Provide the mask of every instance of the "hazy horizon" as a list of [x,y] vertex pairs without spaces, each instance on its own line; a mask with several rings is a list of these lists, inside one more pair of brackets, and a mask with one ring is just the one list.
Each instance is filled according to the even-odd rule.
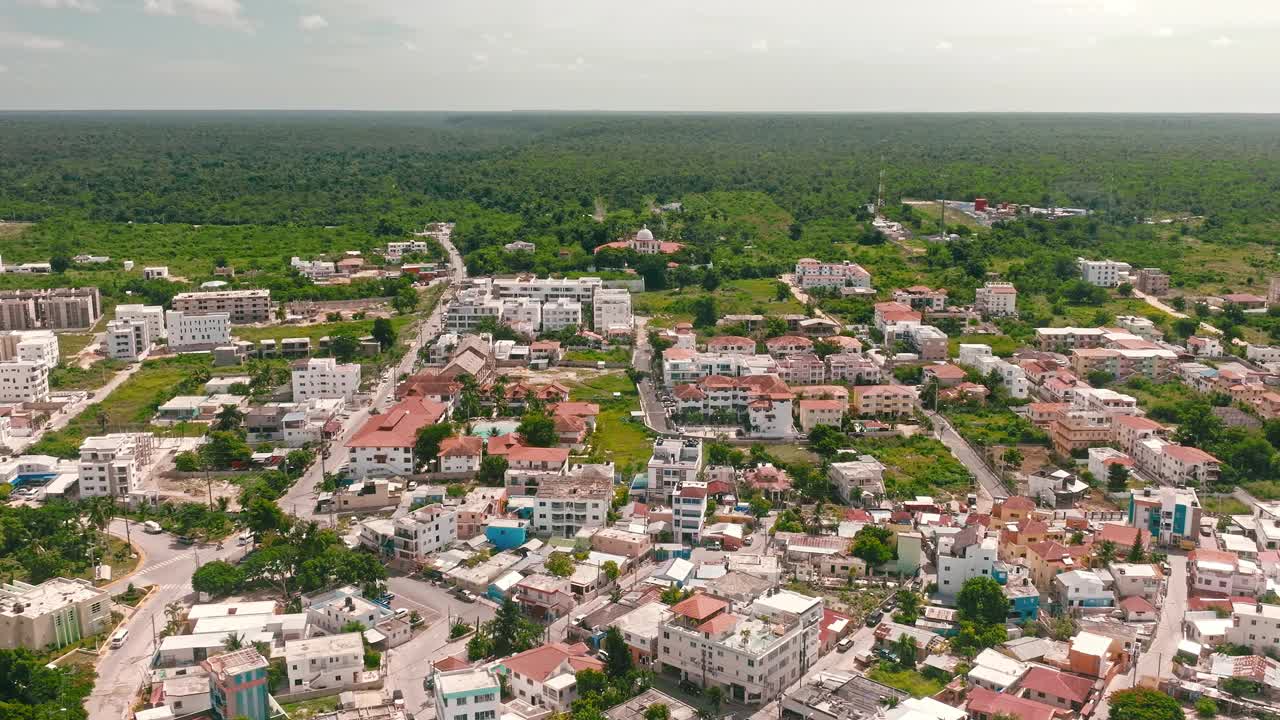
[[1019,113],[1280,114],[1280,96],[1269,92],[1271,68],[1280,65],[1280,8],[1259,0],[975,0],[963,6],[938,0],[894,4],[801,0],[784,5],[760,0],[656,0],[642,5],[593,0],[526,2],[508,0],[0,0],[0,110],[226,110],[447,112]]

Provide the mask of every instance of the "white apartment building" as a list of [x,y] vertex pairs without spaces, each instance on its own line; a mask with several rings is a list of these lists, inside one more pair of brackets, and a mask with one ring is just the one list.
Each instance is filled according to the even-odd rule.
[[1025,373],[1021,366],[992,355],[976,358],[972,366],[979,370],[985,377],[996,371],[1000,376],[1003,385],[1011,398],[1020,399],[1025,399],[1029,396],[1030,385]]
[[445,332],[462,334],[472,332],[481,321],[487,318],[500,321],[503,309],[503,303],[489,294],[485,287],[470,287],[459,291],[449,304],[445,316]]
[[350,453],[352,474],[357,478],[412,475],[416,472],[418,461],[414,453],[418,431],[425,426],[438,423],[446,416],[448,407],[441,403],[417,397],[407,397],[380,415],[370,417],[364,424],[347,442]]
[[543,321],[542,304],[530,298],[509,298],[501,301],[502,305],[500,315],[501,322],[521,333],[534,336],[542,326]]
[[871,274],[858,264],[848,261],[832,263],[824,263],[812,258],[803,258],[798,260],[795,266],[796,283],[802,288],[806,289],[818,287],[839,288],[845,287],[867,289],[871,289]]
[[603,280],[595,277],[571,278],[553,278],[519,277],[517,278],[500,278],[492,280],[491,286],[499,298],[528,297],[544,304],[556,300],[566,300],[585,304],[591,302],[596,294],[603,286]]
[[169,347],[176,351],[208,349],[229,344],[231,340],[231,316],[227,313],[195,314],[174,310],[166,312],[166,328]]
[[1104,388],[1096,388],[1080,387],[1075,390],[1072,405],[1074,409],[1099,412],[1106,412],[1115,415],[1137,415],[1140,411],[1135,397]]
[[384,256],[388,261],[397,262],[401,261],[404,255],[418,253],[428,253],[430,248],[428,242],[424,240],[411,240],[405,241],[388,242]]
[[495,720],[501,712],[500,698],[501,686],[498,678],[491,668],[475,667],[442,672],[438,670],[433,672],[435,716],[441,720]]
[[1016,304],[1017,291],[1012,283],[1004,282],[988,282],[982,287],[975,290],[975,310],[986,316],[1017,316]]
[[108,322],[103,343],[106,354],[110,358],[133,362],[142,360],[152,348],[152,341],[149,326],[145,320],[116,320]]
[[841,498],[846,502],[860,504],[867,498],[883,496],[885,492],[883,477],[885,466],[871,455],[861,455],[858,460],[832,463],[828,471],[828,478],[835,486]]
[[545,302],[542,306],[542,330],[548,332],[554,332],[571,327],[581,327],[583,318],[582,303],[577,301],[564,299]]
[[314,399],[341,399],[346,402],[351,402],[354,396],[359,390],[361,367],[358,363],[340,363],[334,358],[310,358],[297,361],[291,365],[293,398],[295,402],[304,402]]
[[29,330],[27,331],[0,331],[0,361],[26,361],[40,364],[51,370],[57,367],[60,361],[58,336],[50,330]]
[[695,439],[660,438],[655,441],[653,453],[647,465],[647,482],[645,495],[648,502],[668,504],[678,484],[683,482],[697,480],[703,466],[703,450],[702,441]]
[[166,336],[166,322],[164,309],[160,306],[149,306],[141,304],[116,305],[116,320],[141,320],[147,324],[153,343]]
[[1265,593],[1267,588],[1267,578],[1256,562],[1239,558],[1235,553],[1208,549],[1198,549],[1188,557],[1189,585],[1191,591],[1203,597],[1257,597]]
[[1145,340],[1155,341],[1163,338],[1163,331],[1150,319],[1139,316],[1116,316],[1115,321],[1116,325]]
[[431,554],[447,547],[457,540],[457,513],[454,509],[438,505],[431,505],[416,510],[394,521],[394,544],[398,559],[424,563]]
[[696,480],[687,480],[681,482],[673,494],[671,502],[673,519],[673,541],[696,547],[700,542],[705,522],[705,515],[707,507],[708,482]]
[[658,671],[673,669],[678,671],[682,679],[706,687],[720,687],[731,701],[754,705],[768,702],[801,678],[818,658],[823,603],[821,599],[783,590],[758,599],[748,607],[732,612],[728,602],[702,593],[696,594],[670,608],[672,615],[661,627],[662,634],[658,644]]
[[547,477],[538,484],[532,526],[535,533],[571,538],[580,530],[591,527],[602,527],[606,524],[613,493],[613,479],[589,472],[582,472],[572,475]]
[[669,387],[684,383],[692,383],[710,375],[721,375],[731,377],[754,375],[778,374],[777,360],[768,355],[744,355],[728,353],[701,353],[687,349],[669,348],[663,353],[663,381]]
[[110,628],[113,603],[109,592],[95,587],[86,579],[51,578],[38,585],[17,581],[0,585],[0,649],[25,648],[36,651],[42,651],[51,646],[60,647],[104,632]]
[[1258,654],[1269,650],[1280,651],[1280,605],[1273,605],[1258,603],[1234,603],[1231,615],[1232,625],[1227,631],[1227,641],[1233,644],[1250,646]]
[[155,436],[150,433],[116,433],[108,435],[87,437],[81,444],[78,470],[80,497],[102,497],[127,496],[130,492],[139,488],[146,468],[150,461]]
[[43,402],[49,398],[49,369],[43,363],[21,360],[0,362],[0,402],[19,403]]
[[1280,346],[1257,345],[1252,343],[1246,344],[1246,359],[1260,364],[1280,362]]
[[1112,578],[1115,595],[1121,599],[1135,596],[1139,596],[1158,606],[1161,592],[1162,580],[1162,574],[1156,565],[1147,563],[1123,563],[1113,562],[1108,568]]
[[958,595],[965,582],[976,577],[995,577],[998,558],[998,540],[996,536],[981,537],[981,525],[970,525],[954,536],[944,545],[940,542],[936,560],[938,591],[943,597],[952,598]]
[[1083,280],[1092,285],[1103,287],[1115,287],[1122,282],[1122,276],[1127,276],[1131,269],[1130,264],[1111,260],[1087,260],[1083,258],[1078,258],[1077,263],[1080,269]]
[[363,657],[364,650],[362,633],[353,632],[285,642],[285,658],[290,692],[296,692],[332,688],[343,688],[359,683],[364,670]]
[[633,329],[633,320],[631,296],[629,291],[625,289],[602,289],[596,292],[593,301],[593,328],[600,333],[606,333],[612,330],[625,330],[629,332]]
[[397,618],[391,608],[371,601],[363,597],[359,588],[352,584],[330,590],[302,596],[302,607],[306,611],[307,623],[327,634],[334,635],[342,633],[344,628],[354,621],[385,636],[385,647],[396,647],[411,638],[411,629],[406,619]]

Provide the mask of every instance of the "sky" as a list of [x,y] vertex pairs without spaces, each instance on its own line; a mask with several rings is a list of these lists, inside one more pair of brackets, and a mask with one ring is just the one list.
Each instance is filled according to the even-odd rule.
[[0,110],[81,109],[541,110],[874,112],[1280,112],[1275,70],[1280,67],[1280,2],[1273,0],[647,0],[624,2],[615,0],[0,0]]

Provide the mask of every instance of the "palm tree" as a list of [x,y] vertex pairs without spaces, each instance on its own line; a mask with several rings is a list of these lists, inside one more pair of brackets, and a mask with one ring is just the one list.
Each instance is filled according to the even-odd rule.
[[166,629],[166,634],[175,634],[180,628],[183,607],[182,603],[176,601],[168,603],[165,607],[164,612],[167,620]]
[[224,496],[220,496],[215,501],[216,510],[221,513],[225,513],[228,511],[230,500]]
[[1101,566],[1105,566],[1110,564],[1115,559],[1117,550],[1116,544],[1113,541],[1105,540],[1100,543],[1095,551],[1095,557]]
[[235,406],[224,406],[216,415],[215,427],[217,430],[228,431],[238,428],[244,416],[242,412]]
[[244,648],[244,636],[236,632],[229,632],[223,641],[223,646],[226,651],[236,651]]

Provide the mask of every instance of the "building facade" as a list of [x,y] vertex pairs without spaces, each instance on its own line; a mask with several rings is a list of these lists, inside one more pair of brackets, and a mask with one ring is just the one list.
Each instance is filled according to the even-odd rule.
[[170,306],[173,310],[193,315],[227,314],[231,322],[237,324],[264,322],[271,320],[271,310],[270,291],[265,289],[247,289],[245,290],[225,290],[209,292],[200,292],[180,293],[173,298]]

